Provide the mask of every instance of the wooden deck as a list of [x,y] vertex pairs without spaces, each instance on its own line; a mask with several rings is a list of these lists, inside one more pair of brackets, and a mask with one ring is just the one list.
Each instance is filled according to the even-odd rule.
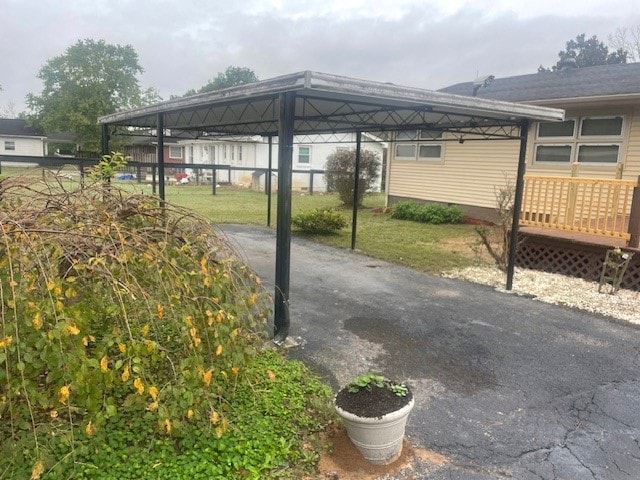
[[539,227],[521,226],[518,231],[522,234],[526,234],[557,239],[567,240],[579,244],[613,248],[618,247],[628,250],[635,251],[640,251],[640,249],[629,248],[625,239],[598,235],[594,235],[557,229]]

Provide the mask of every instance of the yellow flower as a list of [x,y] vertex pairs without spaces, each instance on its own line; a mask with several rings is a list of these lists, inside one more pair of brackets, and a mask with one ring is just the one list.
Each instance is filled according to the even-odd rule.
[[164,307],[160,304],[158,304],[157,307],[157,314],[158,318],[162,319],[165,315],[165,311]]
[[60,301],[56,301],[55,304],[55,308],[57,312],[62,312],[64,308],[64,304]]
[[212,425],[215,425],[219,423],[220,419],[220,415],[214,410],[212,410],[210,416],[210,421]]
[[170,420],[167,418],[166,418],[163,425],[166,432],[167,433],[171,433],[172,427]]
[[154,401],[156,400],[158,395],[158,391],[157,387],[156,387],[152,385],[152,386],[149,387],[148,392]]
[[214,319],[214,313],[207,309],[205,313],[207,317],[207,324],[210,326],[212,326]]
[[192,338],[196,338],[197,336],[197,329],[194,327],[193,327],[189,329],[189,333]]
[[85,336],[84,338],[83,336],[82,342],[85,347],[88,346],[89,340],[87,336]]
[[186,322],[188,326],[193,326],[193,317],[191,315],[187,315],[189,316],[185,317],[185,322]]
[[126,344],[122,343],[118,343],[118,348],[121,353],[125,353],[127,349],[127,348]]
[[150,325],[148,324],[146,324],[142,327],[141,332],[143,336],[147,336],[148,335],[150,330]]
[[220,356],[222,354],[223,350],[223,348],[221,344],[216,347],[215,355],[218,356]]
[[257,302],[258,298],[258,297],[257,293],[253,293],[249,298],[248,300],[248,304],[249,306],[253,305]]
[[108,366],[108,358],[106,355],[102,357],[100,361],[100,368],[103,373],[107,373],[109,371]]
[[94,435],[95,431],[91,421],[90,420],[85,429],[85,431],[86,435],[90,437]]
[[39,312],[33,317],[32,322],[33,327],[37,330],[40,330],[42,326],[42,318],[40,313]]
[[55,282],[51,279],[50,278],[47,282],[47,290],[50,291],[54,289],[55,287]]
[[80,329],[74,324],[72,324],[67,326],[67,332],[71,335],[75,336],[79,334],[80,333]]
[[58,392],[58,399],[61,404],[66,404],[69,398],[70,392],[70,386],[66,385],[60,388]]
[[12,336],[8,336],[1,340],[0,341],[0,348],[3,348],[10,345],[12,342],[13,341]]
[[41,476],[44,471],[44,465],[42,461],[38,460],[34,465],[31,473],[30,480],[36,480],[40,479]]
[[208,272],[207,264],[207,260],[204,256],[200,261],[201,273],[205,276]]
[[54,409],[55,410],[51,410],[50,415],[51,418],[54,419],[58,417],[58,411]]
[[134,381],[134,386],[137,391],[138,394],[141,395],[143,394],[145,389],[144,385],[142,381],[138,376]]
[[59,296],[61,295],[62,291],[63,290],[59,287],[55,287],[53,291],[54,291],[54,295]]
[[217,437],[218,438],[222,437],[227,430],[228,429],[228,425],[226,421],[226,420],[223,419],[221,423],[216,427],[215,432],[215,433]]
[[153,412],[157,410],[159,405],[158,406],[158,402],[155,401],[151,403],[146,407],[147,412],[148,411]]
[[187,418],[189,419],[193,418],[194,414],[194,411],[191,409],[190,408],[187,412]]
[[203,373],[203,380],[205,384],[205,385],[209,386],[211,382],[212,378],[212,369],[209,369],[209,370]]
[[216,321],[219,323],[223,322],[225,318],[225,312],[224,310],[220,310],[217,315],[216,317]]
[[122,382],[127,382],[130,376],[129,367],[130,366],[126,365],[123,370],[121,377]]
[[231,374],[235,376],[236,374],[237,376],[239,372],[239,368],[237,367],[232,367],[231,370]]
[[267,378],[268,376],[269,380],[274,381],[276,379],[276,375],[273,371],[269,370],[267,372]]

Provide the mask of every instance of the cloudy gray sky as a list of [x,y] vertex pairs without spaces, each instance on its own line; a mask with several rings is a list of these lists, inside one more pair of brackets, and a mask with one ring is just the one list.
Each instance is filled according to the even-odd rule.
[[432,89],[490,74],[500,77],[536,72],[538,65],[553,65],[567,40],[581,33],[596,35],[604,42],[619,27],[640,26],[640,10],[636,0],[546,0],[524,1],[491,0],[81,0],[0,0],[0,109],[12,103],[17,111],[23,111],[25,94],[40,93],[42,86],[36,75],[48,59],[61,54],[79,39],[103,39],[109,43],[133,45],[146,72],[140,77],[142,87],[156,87],[163,98],[201,86],[229,65],[249,67],[262,79],[303,70],[310,70]]

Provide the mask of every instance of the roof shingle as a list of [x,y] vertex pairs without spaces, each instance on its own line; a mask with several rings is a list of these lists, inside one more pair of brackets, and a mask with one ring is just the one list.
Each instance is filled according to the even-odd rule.
[[[546,73],[539,73],[494,79],[488,86],[479,88],[476,96],[482,98],[514,102],[534,102],[538,100],[546,100],[633,94],[640,94],[640,62],[629,64],[602,65],[590,67],[581,67]],[[465,82],[442,88],[439,92],[473,96],[474,82]]]

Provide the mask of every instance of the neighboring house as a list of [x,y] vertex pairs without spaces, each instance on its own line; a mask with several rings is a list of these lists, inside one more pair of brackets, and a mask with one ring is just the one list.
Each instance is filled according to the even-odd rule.
[[46,155],[46,136],[37,134],[28,126],[26,121],[22,119],[8,119],[0,118],[0,155],[17,156],[34,156],[41,157]]
[[[640,173],[640,63],[621,65],[607,65],[577,68],[568,67],[558,71],[494,79],[484,87],[471,81],[443,88],[440,92],[500,100],[566,109],[566,121],[556,123],[535,123],[530,126],[526,155],[527,173],[538,175],[636,179]],[[389,153],[389,172],[387,190],[390,203],[401,200],[410,199],[461,205],[469,215],[479,218],[495,219],[495,191],[504,186],[507,178],[515,182],[520,141],[458,141],[450,134],[424,131],[398,133]]]
[[[265,175],[260,171],[256,172],[250,169],[268,169],[269,149],[268,139],[256,135],[255,137],[235,137],[211,139],[203,138],[192,140],[181,140],[177,143],[185,148],[185,164],[216,164],[245,168],[249,170],[231,170],[230,172],[223,170],[219,173],[218,181],[226,181],[238,185],[264,188]],[[294,137],[292,186],[294,190],[307,191],[310,187],[310,175],[307,171],[324,170],[327,157],[339,149],[355,149],[355,134],[340,134],[339,136],[331,135],[307,135]],[[363,133],[362,149],[377,152],[382,164],[385,145],[374,137]],[[313,191],[326,191],[324,175],[314,174]],[[278,144],[276,136],[272,146],[272,168],[278,169]],[[272,180],[273,189],[277,184],[277,173],[274,173]],[[381,181],[379,176],[376,189],[379,190]]]

